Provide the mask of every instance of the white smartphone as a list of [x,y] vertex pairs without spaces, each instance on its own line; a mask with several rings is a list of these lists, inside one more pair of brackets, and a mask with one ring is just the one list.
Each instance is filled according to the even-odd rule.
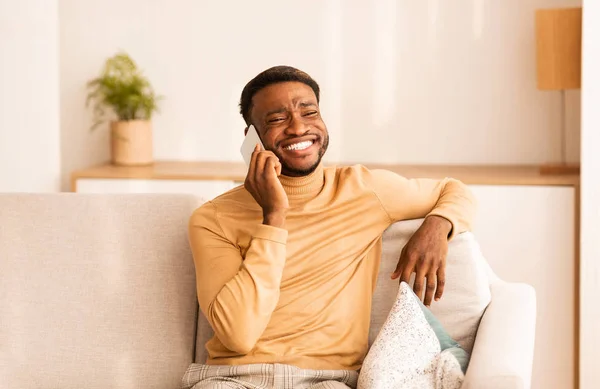
[[249,166],[251,159],[252,154],[257,143],[261,146],[262,150],[265,150],[264,146],[254,126],[250,125],[246,134],[240,150],[241,153],[247,166]]

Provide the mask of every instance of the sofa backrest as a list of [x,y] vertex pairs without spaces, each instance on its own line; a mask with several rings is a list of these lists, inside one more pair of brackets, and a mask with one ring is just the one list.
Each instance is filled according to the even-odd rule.
[[193,360],[197,307],[194,268],[187,238],[187,222],[200,200],[190,196],[156,195],[93,195],[71,194],[37,195],[7,194],[0,197],[0,387],[13,389],[78,388],[98,389],[115,388],[178,388],[185,370]]
[[[444,295],[439,301],[432,304],[431,309],[451,336],[467,350],[471,351],[479,322],[491,298],[488,274],[489,268],[472,233],[463,233],[455,237],[449,244],[446,271],[446,282]],[[402,249],[410,238],[422,223],[422,219],[396,222],[384,232],[382,240],[382,257],[377,284],[372,304],[369,344],[373,342],[386,319],[396,297],[398,289],[398,281],[389,279],[395,268]],[[200,311],[198,322],[198,331],[196,347],[196,363],[203,363],[206,359],[205,343],[212,337],[213,331]]]

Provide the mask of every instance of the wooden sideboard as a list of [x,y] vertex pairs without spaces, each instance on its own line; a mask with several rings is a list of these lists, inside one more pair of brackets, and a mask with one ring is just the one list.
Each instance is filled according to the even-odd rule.
[[[124,167],[108,164],[104,164],[73,172],[71,177],[72,190],[76,191],[78,182],[82,180],[99,179],[129,179],[181,181],[190,180],[213,181],[230,181],[243,182],[248,168],[242,163],[231,162],[173,161],[158,161],[151,165],[135,167]],[[486,185],[525,185],[574,186],[579,184],[579,175],[540,175],[540,167],[531,165],[522,166],[442,165],[401,165],[363,164],[372,169],[380,168],[390,170],[409,178],[419,177],[442,178],[447,176],[456,178],[467,184]]]
[[[537,290],[537,315],[536,342],[532,383],[532,389],[552,388],[578,388],[579,319],[579,175],[541,175],[539,166],[478,166],[388,165],[364,164],[370,168],[381,168],[390,170],[410,178],[422,177],[431,178],[453,177],[466,183],[478,199],[479,209],[474,225],[474,232],[487,259],[497,274],[505,280],[530,283]],[[82,193],[190,193],[206,199],[210,199],[242,183],[247,172],[243,163],[224,162],[158,161],[151,166],[139,167],[119,167],[106,164],[74,172],[72,176],[72,191]]]

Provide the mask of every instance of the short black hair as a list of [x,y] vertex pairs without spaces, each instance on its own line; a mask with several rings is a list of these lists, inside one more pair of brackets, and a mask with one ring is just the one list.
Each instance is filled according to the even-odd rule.
[[252,106],[252,99],[257,92],[266,87],[273,84],[285,82],[300,82],[305,84],[312,88],[315,94],[318,104],[320,97],[320,90],[319,86],[315,80],[311,78],[308,74],[300,70],[290,66],[274,66],[262,72],[246,84],[242,92],[240,102],[240,112],[244,119],[247,125],[251,125],[250,114]]

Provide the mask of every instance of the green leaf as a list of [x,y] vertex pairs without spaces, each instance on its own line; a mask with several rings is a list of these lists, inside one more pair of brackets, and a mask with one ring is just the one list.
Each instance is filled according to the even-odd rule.
[[130,56],[124,52],[120,52],[106,60],[100,76],[91,80],[87,83],[88,93],[86,100],[86,107],[93,105],[94,122],[93,129],[106,120],[104,108],[108,108],[119,120],[150,119],[153,113],[158,111],[158,101],[163,99],[163,96],[156,96],[148,79],[144,76]]

